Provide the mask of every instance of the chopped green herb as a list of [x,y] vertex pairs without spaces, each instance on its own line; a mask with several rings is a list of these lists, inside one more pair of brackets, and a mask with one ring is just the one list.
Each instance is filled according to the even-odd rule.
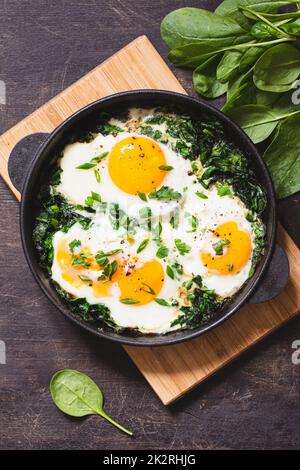
[[98,163],[106,157],[108,156],[109,152],[107,151],[100,154],[101,155],[96,156],[91,159],[91,163]]
[[156,303],[158,303],[160,305],[168,307],[172,307],[171,306],[165,299],[159,298],[155,298],[157,299],[154,299]]
[[196,192],[195,194],[199,197],[203,199],[208,199],[208,196],[206,195],[202,192]]
[[92,282],[92,280],[87,276],[82,274],[78,276],[82,281],[87,282]]
[[135,299],[129,298],[122,298],[124,299],[120,299],[120,301],[121,303],[129,305],[136,304],[140,303],[141,302]]
[[156,294],[152,287],[147,284],[143,282],[142,281],[142,286],[140,290],[141,290],[147,293],[152,295],[156,295]]
[[101,202],[102,202],[101,197],[99,194],[92,191],[91,194],[91,195],[94,200],[94,201]]
[[104,275],[110,280],[115,272],[116,272],[118,268],[118,264],[116,260],[115,260],[111,263],[107,264],[103,272]]
[[225,196],[233,197],[233,193],[230,186],[226,183],[220,183],[218,184],[217,185],[217,194],[222,197]]
[[191,247],[186,244],[179,239],[175,239],[175,245],[180,254],[183,256],[187,254],[191,251]]
[[78,267],[80,267],[89,268],[91,263],[90,263],[89,259],[91,255],[90,253],[84,253],[82,252],[78,255],[72,255],[72,265]]
[[147,202],[147,198],[146,194],[142,192],[138,192],[138,195],[141,200]]
[[162,226],[161,222],[158,222],[158,223],[154,228],[152,232],[153,239],[158,245],[161,241],[161,238],[160,238],[162,231]]
[[192,215],[192,216],[188,218],[188,221],[191,227],[190,233],[191,232],[196,232],[199,222],[196,216]]
[[75,240],[72,240],[69,244],[70,251],[73,253],[75,248],[80,247],[81,245],[81,241],[77,239],[73,239]]
[[156,255],[158,258],[163,259],[167,257],[169,253],[169,249],[167,247],[163,246],[162,246],[157,250]]
[[156,190],[156,189],[152,191],[149,195],[150,200],[151,199],[164,200],[168,201],[173,200],[177,200],[181,198],[181,194],[173,189],[167,186],[162,186],[160,189]]
[[96,169],[94,169],[94,174],[97,182],[100,183],[101,181],[101,177],[99,171]]
[[229,245],[231,243],[230,240],[226,239],[222,239],[217,242],[213,244],[213,247],[217,255],[223,255],[223,247]]
[[96,165],[96,163],[92,163],[86,162],[88,163],[84,163],[76,167],[76,169],[79,169],[86,170],[94,168]]
[[160,164],[159,169],[165,171],[170,171],[174,169],[174,168],[173,166],[165,165],[161,165]]
[[85,200],[85,205],[89,207],[92,207],[94,203],[94,200],[92,196],[88,196]]
[[146,240],[143,240],[140,244],[137,249],[137,253],[139,253],[144,250],[147,246],[150,240],[148,239],[144,239]]
[[168,265],[166,269],[166,272],[169,277],[174,280],[175,276],[173,269]]
[[170,266],[176,270],[179,275],[182,275],[184,271],[183,268],[183,266],[179,263],[176,261]]
[[234,266],[231,262],[228,266],[228,271],[231,272],[233,271]]
[[179,225],[180,219],[180,215],[179,210],[175,210],[173,213],[173,214],[170,219],[170,224],[173,229],[177,229]]

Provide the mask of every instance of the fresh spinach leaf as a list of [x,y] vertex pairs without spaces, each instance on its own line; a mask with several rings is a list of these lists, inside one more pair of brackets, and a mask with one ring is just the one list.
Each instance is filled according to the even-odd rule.
[[56,372],[53,376],[50,383],[50,390],[52,398],[56,406],[64,413],[70,416],[77,417],[81,417],[95,414],[101,416],[122,431],[131,436],[133,433],[122,426],[112,419],[103,409],[104,399],[102,392],[93,380],[87,375],[75,370],[66,369]]
[[244,52],[236,51],[226,51],[217,68],[216,76],[220,83],[225,84],[231,79],[238,74],[240,62]]
[[279,44],[267,50],[257,61],[254,68],[254,77],[253,75],[254,82],[257,88],[264,91],[279,92],[284,92],[290,90],[300,73],[300,51],[290,44]]
[[284,198],[300,190],[300,141],[297,137],[300,127],[300,114],[296,114],[284,120],[279,125],[273,140],[264,153],[264,158],[269,168],[275,188],[276,194],[279,199]]
[[244,30],[236,22],[230,18],[223,18],[215,13],[199,8],[186,7],[171,12],[164,18],[161,24],[161,36],[166,43],[171,49],[177,47],[199,41],[199,39],[214,38],[221,38],[243,34]]
[[195,69],[193,73],[193,82],[195,90],[199,94],[208,98],[216,98],[222,95],[226,92],[227,88],[227,83],[221,83],[218,79],[216,75],[217,68],[220,58],[218,54],[209,58]]
[[264,141],[271,134],[278,124],[278,120],[272,109],[262,105],[252,105],[250,104],[230,109],[227,113],[230,117],[242,127],[254,143],[258,143]]

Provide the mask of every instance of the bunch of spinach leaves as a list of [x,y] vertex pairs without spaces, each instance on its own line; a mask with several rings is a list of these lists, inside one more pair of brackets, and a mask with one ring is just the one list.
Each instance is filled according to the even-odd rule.
[[300,105],[299,100],[292,99],[293,90],[300,75],[300,0],[293,1],[261,0],[224,0],[213,12],[198,8],[182,8],[169,13],[161,22],[161,36],[170,49],[169,58],[176,66],[193,68],[193,81],[196,92],[205,97],[214,99],[226,94],[226,101],[222,109],[226,113],[242,127],[254,143],[260,143],[271,137],[271,142],[265,151],[264,156],[271,173],[278,198],[284,198],[300,190],[300,158],[299,147],[295,142],[297,138],[297,128],[300,121]]

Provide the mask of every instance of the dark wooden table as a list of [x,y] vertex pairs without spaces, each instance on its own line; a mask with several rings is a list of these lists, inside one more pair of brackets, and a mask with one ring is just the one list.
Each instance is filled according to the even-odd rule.
[[[0,339],[6,342],[8,364],[0,366],[0,449],[187,449],[300,448],[299,365],[293,365],[291,359],[293,341],[300,338],[300,318],[295,320],[177,403],[169,408],[164,407],[120,346],[96,339],[80,330],[65,320],[49,302],[38,288],[29,271],[21,249],[18,221],[18,204],[4,183],[0,180],[0,279],[1,291],[0,314]],[[7,105],[0,107],[0,132],[5,131],[138,35],[146,34],[165,58],[167,51],[160,38],[159,29],[160,21],[167,12],[181,6],[201,6],[213,8],[219,1],[141,0],[59,0],[0,0],[0,80],[5,81],[7,89]],[[75,368],[88,373],[101,385],[107,399],[107,410],[118,420],[135,431],[135,437],[130,439],[99,418],[94,417],[76,422],[63,416],[53,405],[48,390],[49,379],[55,371],[63,368]],[[299,197],[295,196],[279,204],[281,220],[300,245],[300,214]],[[191,73],[180,70],[173,70],[188,91],[192,93]]]

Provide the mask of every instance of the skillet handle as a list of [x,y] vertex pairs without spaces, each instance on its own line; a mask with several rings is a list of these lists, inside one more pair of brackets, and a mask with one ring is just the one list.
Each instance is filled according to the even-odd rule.
[[248,302],[251,304],[256,304],[266,302],[271,300],[281,293],[281,292],[285,287],[288,281],[289,277],[289,263],[288,258],[284,250],[278,245],[276,245],[271,261],[267,270],[263,277],[259,286],[254,293],[250,298]]
[[23,186],[25,179],[27,171],[39,147],[43,144],[50,134],[46,133],[35,133],[27,136],[20,140],[12,150],[8,162],[8,172],[11,180],[16,189],[20,192],[22,192]]

